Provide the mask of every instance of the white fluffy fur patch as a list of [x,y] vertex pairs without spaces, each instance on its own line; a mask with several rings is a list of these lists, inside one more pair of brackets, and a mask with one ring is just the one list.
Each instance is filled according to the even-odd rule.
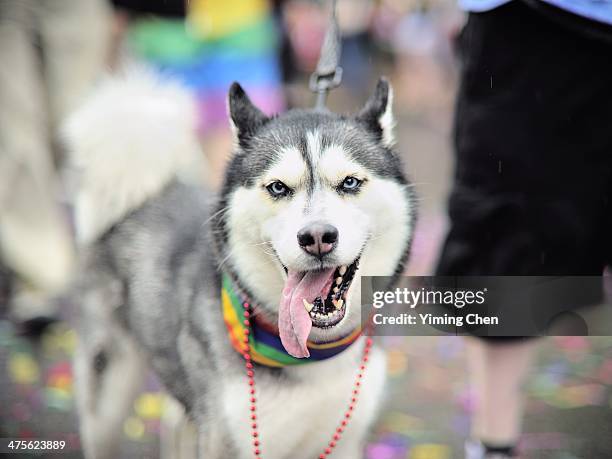
[[69,148],[69,169],[76,172],[75,215],[77,237],[79,244],[86,244],[93,241],[112,225],[157,193],[175,177],[190,174],[192,179],[203,175],[204,161],[196,133],[196,108],[191,94],[178,83],[161,77],[151,70],[133,67],[122,75],[105,78],[85,103],[69,117],[64,127],[64,134]]

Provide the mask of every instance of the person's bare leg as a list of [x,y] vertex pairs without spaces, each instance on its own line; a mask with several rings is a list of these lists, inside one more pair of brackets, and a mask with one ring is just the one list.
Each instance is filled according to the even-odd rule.
[[467,347],[470,378],[478,400],[472,421],[471,434],[472,438],[489,445],[500,446],[513,445],[517,443],[521,430],[524,399],[522,388],[524,382],[529,372],[538,341],[533,339],[517,341],[493,343],[478,339],[469,339]]
[[57,202],[58,182],[52,159],[48,129],[48,118],[45,102],[46,98],[39,69],[39,58],[34,38],[36,25],[35,11],[39,10],[40,2],[23,0],[16,2],[0,1],[0,53],[2,60],[0,67],[0,222],[0,255],[3,264],[14,278],[10,301],[11,316],[21,323],[42,317],[51,318],[56,312],[53,302],[48,301],[50,295],[62,290],[70,279],[73,260],[73,247],[68,222]]

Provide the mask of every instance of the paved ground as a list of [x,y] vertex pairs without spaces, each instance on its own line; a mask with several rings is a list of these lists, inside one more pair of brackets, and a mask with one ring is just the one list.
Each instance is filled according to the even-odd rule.
[[[470,413],[476,400],[466,381],[463,340],[456,337],[426,338],[387,338],[389,383],[385,405],[371,436],[366,453],[367,459],[442,459],[461,458],[461,445],[468,429]],[[567,338],[551,339],[543,342],[539,359],[526,387],[528,396],[526,430],[522,441],[528,458],[565,459],[602,459],[612,457],[612,338]],[[75,333],[64,324],[57,325],[44,335],[39,346],[15,336],[12,326],[6,322],[0,323],[0,437],[28,436],[64,439],[77,447],[76,451],[63,457],[76,458],[82,457],[78,449],[70,359],[75,343]],[[121,458],[157,458],[159,419],[163,405],[163,398],[154,379],[150,378],[134,405],[133,411],[125,423]]]

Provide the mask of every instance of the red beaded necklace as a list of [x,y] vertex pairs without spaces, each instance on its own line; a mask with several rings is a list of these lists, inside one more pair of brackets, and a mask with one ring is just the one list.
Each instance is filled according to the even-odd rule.
[[[253,455],[255,459],[262,459],[261,444],[259,438],[259,434],[257,420],[257,404],[254,374],[254,366],[251,360],[251,356],[249,342],[249,335],[251,332],[251,325],[250,321],[251,311],[250,305],[247,301],[243,303],[244,313],[244,323],[245,327],[243,340],[244,346],[243,358],[245,359],[246,374],[248,379],[249,391],[251,428],[253,440]],[[349,404],[347,409],[344,414],[340,423],[323,453],[318,456],[319,459],[327,459],[341,438],[342,434],[348,425],[357,402],[361,386],[361,381],[363,377],[369,357],[370,350],[372,345],[372,339],[367,337],[357,376],[353,388]]]

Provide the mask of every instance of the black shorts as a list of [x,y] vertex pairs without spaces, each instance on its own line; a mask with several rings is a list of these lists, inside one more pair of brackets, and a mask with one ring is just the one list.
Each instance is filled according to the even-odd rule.
[[612,260],[612,43],[566,24],[519,1],[513,1],[492,11],[470,15],[461,37],[462,70],[456,110],[454,139],[456,155],[456,172],[449,202],[450,228],[437,268],[437,275],[521,275],[534,276],[599,275]]

